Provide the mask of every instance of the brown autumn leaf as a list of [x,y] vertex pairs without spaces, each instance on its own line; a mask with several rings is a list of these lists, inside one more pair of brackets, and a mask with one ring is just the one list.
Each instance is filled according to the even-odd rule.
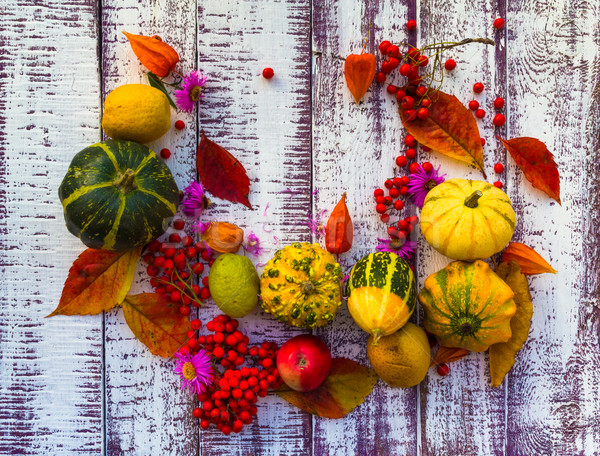
[[502,262],[507,262],[514,261],[520,265],[521,271],[523,274],[530,275],[545,273],[557,273],[557,271],[550,266],[545,259],[538,254],[534,249],[522,243],[514,242],[507,246],[503,253]]
[[506,282],[514,292],[514,300],[517,307],[517,311],[510,321],[510,325],[512,334],[510,339],[504,343],[493,344],[489,348],[489,356],[491,383],[491,387],[498,387],[501,383],[514,364],[516,355],[520,351],[528,337],[533,313],[533,307],[528,283],[526,278],[521,272],[519,265],[512,260],[510,263],[501,263],[496,270],[497,275]]
[[207,229],[202,235],[202,239],[215,251],[223,253],[234,253],[238,251],[244,237],[244,231],[236,225],[226,222],[212,222]]
[[197,168],[199,176],[206,190],[219,198],[234,202],[238,202],[251,209],[253,209],[248,199],[250,181],[247,175],[244,167],[237,159],[224,148],[207,138],[203,131],[201,133],[201,141],[197,151]]
[[132,250],[124,252],[112,252],[105,250],[88,248],[75,260],[69,271],[58,306],[48,317],[59,315],[76,315],[97,314],[104,311],[108,311],[122,302],[131,286],[137,262],[141,254],[142,246]]
[[122,304],[125,320],[136,337],[149,348],[153,354],[165,357],[170,357],[188,340],[187,334],[192,328],[188,317],[180,313],[178,304],[171,301],[167,295],[155,293],[144,293],[135,295],[127,295]]
[[545,144],[537,139],[528,137],[522,137],[509,140],[505,140],[498,137],[509,152],[515,162],[523,171],[526,177],[534,187],[540,189],[561,204],[559,174],[553,155],[547,148]]
[[142,64],[148,69],[159,77],[166,77],[179,61],[179,57],[177,53],[171,46],[164,42],[156,35],[151,37],[147,36],[131,34],[125,31],[121,32],[127,37],[134,52]]
[[336,358],[332,360],[331,372],[323,384],[313,391],[303,393],[291,390],[278,389],[275,393],[292,404],[309,413],[323,417],[336,419],[344,417],[360,404],[372,391],[379,378],[375,371],[346,358]]
[[374,55],[370,53],[363,53],[359,54],[351,54],[345,59],[344,72],[347,85],[357,104],[358,104],[369,88],[374,78],[376,71],[376,59]]
[[399,111],[403,125],[409,133],[421,144],[430,148],[434,151],[477,167],[486,178],[484,169],[483,152],[478,126],[472,114],[455,96],[439,91],[433,90],[430,96],[432,101],[429,118],[425,120],[417,119],[413,121],[407,121],[406,110],[400,105]]
[[345,202],[346,198],[345,191],[340,200],[332,212],[327,223],[325,241],[327,250],[332,253],[337,254],[343,253],[347,251],[351,248],[353,240],[353,225]]
[[461,359],[470,353],[468,350],[461,348],[440,346],[435,355],[429,367],[453,362],[457,361]]

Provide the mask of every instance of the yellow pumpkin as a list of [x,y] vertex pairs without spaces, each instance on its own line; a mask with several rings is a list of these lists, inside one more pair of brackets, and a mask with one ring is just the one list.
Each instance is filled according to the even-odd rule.
[[489,257],[502,250],[509,242],[513,234],[516,222],[516,216],[508,196],[501,190],[487,182],[457,178],[446,181],[434,187],[427,195],[421,213],[421,230],[428,243],[440,253],[454,259],[470,261]]
[[473,263],[457,261],[451,263],[443,269],[431,275],[425,280],[424,287],[419,294],[418,298],[424,310],[424,326],[427,331],[439,337],[442,346],[463,348],[472,351],[486,351],[491,344],[508,341],[511,336],[510,321],[516,311],[513,291],[485,262],[478,260]]
[[324,250],[317,244],[312,244],[295,242],[276,252],[273,258],[267,263],[261,276],[261,289],[262,307],[265,312],[273,314],[278,320],[293,326],[311,328],[327,325],[332,321],[338,309],[341,305],[341,283],[343,276],[341,269],[332,254]]

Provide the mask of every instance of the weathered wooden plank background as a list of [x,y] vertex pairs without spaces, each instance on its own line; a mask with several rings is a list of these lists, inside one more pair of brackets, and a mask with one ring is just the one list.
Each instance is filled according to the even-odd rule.
[[[600,344],[599,340],[600,214],[599,154],[600,114],[600,2],[559,0],[531,1],[446,1],[336,0],[238,1],[112,0],[56,2],[0,0],[0,450],[0,454],[105,455],[207,454],[424,455],[600,455]],[[432,369],[424,383],[412,389],[393,389],[380,382],[361,407],[341,421],[313,418],[273,396],[261,402],[257,422],[238,436],[200,430],[190,415],[195,402],[180,391],[170,363],[152,356],[132,335],[118,309],[102,316],[42,318],[55,308],[69,267],[83,246],[66,231],[56,191],[74,153],[101,138],[100,121],[103,97],[119,84],[144,81],[144,72],[120,31],[160,35],[179,50],[183,73],[198,67],[211,77],[198,114],[173,116],[186,122],[186,130],[173,131],[150,146],[155,150],[168,146],[174,154],[168,162],[181,188],[195,177],[194,154],[201,129],[242,160],[251,177],[253,212],[218,200],[213,215],[258,233],[267,248],[258,261],[266,261],[279,246],[296,239],[320,241],[308,229],[308,218],[334,206],[344,190],[355,222],[355,247],[342,258],[346,266],[373,249],[385,230],[373,211],[372,191],[392,174],[394,157],[403,150],[403,131],[392,99],[376,83],[358,107],[351,98],[343,80],[343,57],[360,49],[372,23],[367,49],[374,52],[381,39],[422,44],[479,36],[496,39],[496,48],[473,45],[452,51],[458,65],[444,87],[466,103],[473,98],[472,83],[482,81],[488,89],[476,97],[489,114],[480,122],[488,171],[498,161],[506,163],[505,183],[520,222],[514,238],[535,247],[560,273],[532,278],[534,313],[531,334],[504,386],[490,390],[487,355],[475,353],[453,365],[451,375],[441,379]],[[561,174],[562,207],[531,187],[495,140],[495,135],[538,137],[555,153]],[[364,335],[344,308],[331,326],[318,332],[330,345],[334,354],[367,363]],[[295,333],[257,310],[242,323],[254,341],[266,334],[282,342]],[[449,261],[422,243],[416,259],[419,282]],[[420,159],[441,165],[448,176],[480,178],[478,172],[438,155],[420,152]],[[505,96],[507,124],[497,131],[491,126],[494,97]],[[275,68],[276,77],[268,82],[259,75],[266,65]],[[506,19],[507,29],[494,31],[491,21],[500,15]],[[417,18],[418,30],[407,34],[404,23]],[[204,322],[217,312],[209,308],[199,311]],[[140,272],[134,289],[149,289]]]

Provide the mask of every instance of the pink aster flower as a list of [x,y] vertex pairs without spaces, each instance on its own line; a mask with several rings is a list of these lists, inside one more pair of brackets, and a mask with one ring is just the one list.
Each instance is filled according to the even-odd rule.
[[193,395],[202,393],[213,383],[214,377],[214,373],[209,354],[204,350],[201,349],[195,356],[190,353],[184,354],[178,351],[175,355],[177,364],[174,372],[180,375],[182,382],[181,386],[183,390],[188,389]]
[[250,253],[257,257],[262,253],[262,249],[260,245],[260,239],[252,232],[249,233],[246,243],[244,245],[245,250]]
[[408,187],[408,192],[411,196],[415,204],[420,208],[422,208],[428,192],[436,186],[445,181],[446,173],[440,176],[439,173],[440,166],[436,169],[432,168],[429,172],[425,171],[422,166],[417,168],[417,172],[411,175]]
[[390,239],[383,239],[377,238],[380,243],[376,248],[377,251],[388,252],[394,253],[402,258],[407,260],[411,258],[414,254],[417,248],[417,242],[409,241],[405,239],[400,239],[396,238]]
[[176,90],[174,94],[177,107],[181,110],[187,112],[192,112],[195,104],[199,99],[203,98],[202,89],[207,79],[200,71],[194,70],[189,73],[184,79],[182,87],[180,90]]
[[193,182],[183,190],[184,196],[181,205],[183,212],[190,217],[199,217],[202,213],[203,209],[205,209],[207,205],[207,201],[204,195],[204,189],[201,183]]

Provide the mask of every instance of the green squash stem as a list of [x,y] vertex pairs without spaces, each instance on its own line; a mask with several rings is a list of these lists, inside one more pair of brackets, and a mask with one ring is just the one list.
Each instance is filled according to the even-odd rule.
[[480,190],[476,190],[476,191],[466,198],[464,202],[464,205],[470,208],[474,208],[478,206],[478,201],[483,195],[481,191]]
[[138,187],[135,182],[136,173],[133,169],[128,169],[123,173],[114,181],[114,185],[122,192],[120,193],[126,194]]

